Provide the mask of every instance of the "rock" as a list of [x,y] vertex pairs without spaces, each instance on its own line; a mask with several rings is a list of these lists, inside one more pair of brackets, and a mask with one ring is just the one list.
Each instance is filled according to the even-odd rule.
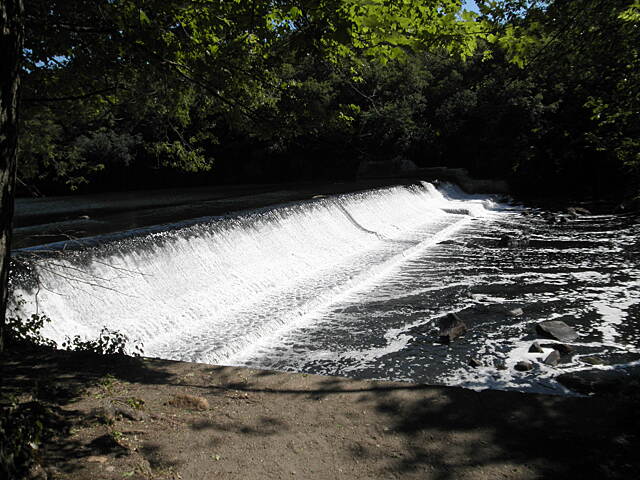
[[522,235],[503,234],[499,241],[499,246],[507,248],[520,248],[528,246],[530,241],[529,238]]
[[553,350],[544,360],[543,363],[547,365],[554,366],[555,366],[559,363],[560,359],[560,354],[557,350]]
[[573,352],[575,350],[569,345],[568,345],[560,343],[555,343],[551,344],[542,344],[541,346],[544,348],[551,348],[557,351],[562,355],[568,355],[568,354]]
[[533,342],[528,351],[530,353],[543,353],[543,349],[542,348],[538,342]]
[[439,336],[440,342],[448,344],[466,332],[467,328],[464,322],[454,313],[450,313],[439,320]]
[[536,330],[539,335],[544,336],[565,342],[572,342],[578,338],[577,332],[563,321],[557,320],[548,320],[538,323],[536,326]]
[[533,369],[533,363],[525,360],[526,361],[521,361],[517,362],[514,368],[518,371],[529,371]]
[[207,410],[210,408],[208,402],[205,398],[197,396],[186,394],[180,394],[175,396],[167,402],[168,404],[174,407],[179,408],[190,410]]
[[604,365],[605,363],[601,358],[594,356],[587,356],[583,357],[580,357],[580,361],[593,365]]
[[474,367],[474,368],[482,366],[482,363],[477,358],[473,357],[471,357],[468,362],[469,366]]
[[518,308],[515,308],[507,310],[507,315],[512,316],[522,316],[524,313],[522,309],[523,308],[516,307]]

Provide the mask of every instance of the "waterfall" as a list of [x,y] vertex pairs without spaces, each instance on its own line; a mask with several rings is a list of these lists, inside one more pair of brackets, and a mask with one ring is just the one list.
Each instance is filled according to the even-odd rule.
[[425,182],[415,184],[322,198],[219,217],[201,218],[182,223],[24,249],[13,253],[17,265],[12,280],[14,300],[20,297],[26,301],[22,308],[25,315],[40,311],[52,319],[42,333],[60,344],[68,335],[95,338],[103,327],[120,331],[144,344],[145,355],[172,359],[221,363],[258,343],[277,338],[278,332],[307,325],[334,301],[383,276],[385,272],[410,256],[452,235],[475,217],[486,215],[495,204],[483,197],[466,196],[451,184],[437,188]]

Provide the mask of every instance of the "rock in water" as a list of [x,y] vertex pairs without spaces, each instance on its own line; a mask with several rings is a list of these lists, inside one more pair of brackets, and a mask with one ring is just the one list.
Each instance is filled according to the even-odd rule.
[[552,366],[556,366],[559,363],[560,359],[560,354],[557,350],[553,350],[544,360],[544,364]]
[[533,342],[528,351],[530,353],[543,353],[543,349],[542,348],[538,342]]
[[529,371],[533,369],[533,363],[529,361],[521,361],[517,362],[514,368],[518,371]]
[[467,331],[467,328],[464,322],[454,313],[450,313],[439,320],[439,334],[440,342],[448,344]]
[[474,367],[474,368],[482,366],[482,363],[477,358],[473,357],[471,357],[468,362],[469,366]]
[[578,336],[577,332],[563,321],[557,320],[548,320],[538,323],[536,326],[537,333],[541,335],[565,342],[570,342],[576,340]]

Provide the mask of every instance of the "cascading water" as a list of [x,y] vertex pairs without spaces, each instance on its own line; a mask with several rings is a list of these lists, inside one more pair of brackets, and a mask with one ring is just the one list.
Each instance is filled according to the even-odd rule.
[[[569,393],[556,379],[558,374],[593,369],[612,370],[640,365],[640,272],[636,252],[640,226],[632,217],[590,216],[549,224],[542,213],[499,205],[485,196],[466,195],[453,186],[422,183],[280,205],[221,217],[200,218],[185,222],[15,251],[14,296],[25,300],[23,316],[38,311],[54,319],[42,333],[60,344],[68,335],[95,338],[104,326],[143,342],[145,355],[172,359],[356,377],[543,392]],[[543,363],[553,346],[536,336],[536,323],[561,318],[579,333],[559,366]],[[455,311],[468,323],[469,331],[449,347],[437,343],[437,318]],[[532,242],[525,248],[501,248],[500,235],[513,230],[526,233]],[[523,373],[514,368],[520,359],[534,362],[534,370]],[[536,338],[543,343],[541,354],[528,351]],[[507,309],[521,310],[517,316],[503,314]]]
[[70,242],[50,245],[23,250],[17,253],[22,258],[37,254],[13,279],[15,296],[25,299],[24,313],[43,312],[54,320],[42,333],[60,344],[68,335],[95,338],[103,327],[120,331],[144,344],[145,354],[170,359],[223,363],[289,330],[313,321],[322,310],[350,292],[362,287],[405,259],[447,237],[475,217],[488,215],[493,203],[485,198],[465,198],[455,187],[447,186],[441,191],[425,182],[407,187],[397,187],[320,199],[275,207],[233,216],[200,219],[179,225],[85,240],[82,248],[73,248]]

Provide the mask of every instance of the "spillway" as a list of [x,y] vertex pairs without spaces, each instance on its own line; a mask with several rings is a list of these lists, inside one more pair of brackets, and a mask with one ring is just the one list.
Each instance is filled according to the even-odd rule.
[[403,262],[450,236],[475,219],[490,217],[497,204],[487,197],[469,197],[450,184],[439,187],[423,182],[416,184],[322,198],[220,217],[201,218],[182,223],[26,249],[17,252],[17,268],[12,280],[15,298],[25,299],[24,314],[41,312],[53,319],[42,333],[60,344],[68,335],[95,338],[103,327],[125,333],[130,339],[142,342],[145,354],[164,358],[224,364],[245,356],[258,346],[274,343],[284,333],[313,323],[329,307],[359,289],[366,288]]

